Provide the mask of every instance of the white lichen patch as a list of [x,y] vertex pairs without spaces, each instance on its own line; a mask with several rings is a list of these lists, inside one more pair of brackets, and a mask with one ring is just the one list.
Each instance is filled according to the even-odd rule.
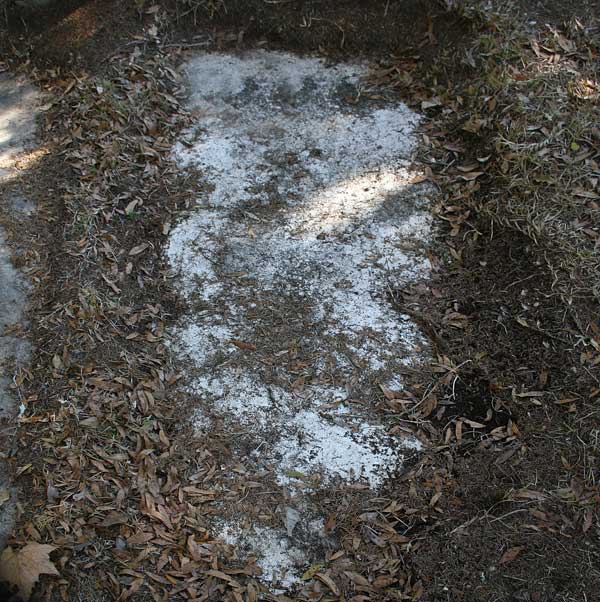
[[[362,64],[327,65],[323,60],[258,50],[240,55],[202,54],[187,65],[190,105],[196,124],[173,150],[181,169],[193,168],[200,174],[198,206],[172,231],[167,256],[190,307],[174,335],[175,347],[188,368],[187,388],[202,402],[195,416],[199,432],[209,433],[209,415],[247,439],[243,460],[301,496],[299,485],[326,487],[334,481],[360,482],[376,491],[419,446],[418,440],[389,435],[389,429],[369,407],[379,383],[396,382],[401,389],[400,367],[419,362],[425,345],[414,322],[396,311],[389,300],[389,293],[422,279],[430,268],[424,248],[430,229],[428,186],[412,184],[418,172],[412,166],[419,116],[400,103],[379,104],[362,98],[360,87],[368,68]],[[244,548],[251,548],[262,563],[263,577],[286,587],[298,577],[310,543],[255,523],[250,531],[232,530],[222,536]]]
[[[302,475],[322,474],[326,480],[333,476],[350,481],[365,479],[371,488],[376,490],[388,474],[389,468],[396,466],[402,460],[405,450],[387,436],[381,426],[360,422],[354,427],[345,425],[341,426],[325,420],[324,415],[313,411],[303,411],[293,418],[291,425],[291,437],[280,439],[275,448],[275,452],[280,458],[281,471],[278,478],[280,484],[285,484]],[[419,450],[420,445],[415,441],[404,441],[404,444]],[[339,412],[337,416],[344,416],[344,412]]]
[[261,569],[261,578],[265,581],[273,583],[282,588],[288,588],[299,580],[307,561],[306,552],[299,547],[295,546],[284,530],[261,526],[255,526],[243,531],[237,524],[225,524],[217,534],[218,538],[230,545],[234,545],[238,547],[242,555],[255,557],[257,566]]

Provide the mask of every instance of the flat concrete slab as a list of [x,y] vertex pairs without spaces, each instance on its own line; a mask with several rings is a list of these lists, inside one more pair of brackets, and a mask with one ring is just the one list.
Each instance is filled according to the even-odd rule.
[[[17,401],[11,388],[16,367],[27,363],[29,346],[25,340],[11,334],[11,328],[21,323],[26,305],[27,282],[13,265],[11,258],[12,252],[7,243],[6,235],[0,225],[0,452],[5,455],[9,453],[10,441],[14,432],[17,413]],[[41,94],[22,78],[15,78],[6,73],[0,73],[0,186],[2,190],[0,211],[3,216],[19,211],[31,212],[31,204],[22,196],[6,192],[4,185],[19,176],[15,164],[19,157],[33,141]],[[4,546],[8,535],[12,529],[15,507],[15,496],[13,491],[11,499],[6,499],[9,486],[3,459],[0,455],[0,551]]]
[[[394,389],[402,388],[402,368],[419,363],[428,350],[414,322],[396,312],[387,298],[390,291],[426,277],[429,269],[425,248],[430,227],[430,187],[412,183],[419,172],[412,165],[419,116],[402,104],[382,103],[364,96],[361,81],[369,69],[360,63],[330,65],[317,58],[302,58],[282,53],[255,51],[241,55],[202,54],[185,66],[195,126],[173,151],[181,167],[198,173],[198,206],[172,230],[167,255],[190,309],[174,334],[175,348],[187,370],[186,389],[197,400],[193,419],[198,437],[231,434],[232,468],[240,462],[258,478],[271,479],[284,493],[284,518],[279,526],[223,509],[224,519],[212,526],[220,538],[245,554],[257,555],[264,579],[283,589],[292,587],[310,563],[318,561],[314,551],[330,546],[319,508],[309,504],[305,493],[351,483],[376,491],[421,447],[415,438],[390,434],[391,426],[376,409],[380,383]],[[245,433],[236,444],[235,430]]]
[[32,140],[35,133],[38,110],[40,103],[40,93],[22,77],[14,77],[7,73],[0,73],[0,180],[10,175],[14,167],[15,160]]

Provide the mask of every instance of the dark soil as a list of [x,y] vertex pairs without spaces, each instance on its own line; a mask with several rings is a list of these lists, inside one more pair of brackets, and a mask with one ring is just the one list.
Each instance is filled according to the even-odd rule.
[[233,0],[225,3],[207,19],[207,13],[200,8],[180,22],[181,32],[194,35],[197,31],[212,25],[217,31],[230,29],[240,33],[239,42],[251,46],[265,41],[271,46],[299,52],[319,52],[341,57],[357,55],[379,56],[400,53],[426,41],[426,36],[435,37],[436,44],[450,52],[466,39],[472,26],[472,22],[455,14],[449,16],[438,3],[427,0],[410,0],[390,2],[385,0],[375,0],[368,2],[353,0],[342,0],[336,3],[310,0],[291,2],[267,3],[261,0]]
[[[578,600],[584,590],[590,597],[600,585],[600,572],[593,569],[592,557],[599,557],[592,540],[575,527],[582,517],[574,507],[569,517],[552,499],[544,499],[542,512],[533,501],[526,505],[513,498],[515,490],[549,491],[568,483],[578,462],[569,437],[559,433],[573,416],[556,401],[567,396],[584,400],[594,384],[578,362],[578,353],[563,340],[576,325],[570,324],[560,300],[549,294],[551,277],[532,243],[520,234],[496,231],[462,246],[463,264],[442,272],[442,277],[436,286],[442,297],[428,312],[437,318],[439,338],[446,344],[442,352],[457,363],[466,362],[454,382],[446,387],[443,406],[433,423],[442,428],[460,416],[485,424],[485,429],[474,429],[452,453],[452,514],[425,538],[411,559],[419,575],[428,583],[424,599],[462,601],[495,600]],[[521,435],[515,447],[498,448],[488,436],[489,431],[510,421],[518,425]],[[467,317],[465,328],[444,327],[443,312],[448,309],[462,311]],[[522,546],[524,550],[515,561],[499,566],[500,557],[509,549]],[[540,528],[540,517],[553,519]],[[518,396],[534,390],[536,397]],[[525,328],[520,321],[534,326]]]
[[25,9],[13,4],[7,9],[4,19],[0,16],[0,53],[8,57],[15,54],[25,56],[40,70],[50,69],[55,71],[55,76],[71,71],[85,71],[92,73],[105,68],[106,62],[112,54],[142,30],[144,18],[133,1],[105,0],[67,0],[59,2],[52,2],[41,8]]
[[[261,0],[237,0],[221,4],[213,11],[206,7],[208,3],[164,0],[160,3],[170,11],[173,22],[167,33],[174,43],[193,44],[209,35],[214,35],[218,46],[254,47],[258,44],[299,52],[316,52],[339,58],[354,56],[387,57],[420,49],[420,55],[431,63],[440,51],[449,55],[467,43],[473,22],[454,13],[450,18],[437,2],[425,0],[407,0],[403,2],[345,0],[337,3],[307,1],[266,3]],[[134,0],[71,0],[64,2],[53,2],[45,8],[26,10],[15,7],[8,11],[0,32],[0,41],[8,54],[12,46],[23,52],[29,47],[31,60],[40,68],[83,69],[89,72],[96,72],[108,58],[137,34],[142,34],[147,15]]]

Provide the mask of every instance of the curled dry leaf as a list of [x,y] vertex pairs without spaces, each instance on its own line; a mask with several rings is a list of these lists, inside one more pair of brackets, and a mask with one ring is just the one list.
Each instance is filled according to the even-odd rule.
[[330,576],[324,573],[318,573],[314,576],[318,579],[328,587],[335,596],[340,596],[340,590]]
[[17,552],[8,546],[0,556],[0,581],[6,581],[18,587],[20,596],[26,601],[30,598],[33,588],[41,574],[54,575],[58,576],[59,572],[49,558],[49,554],[56,549],[54,546],[34,543],[29,543]]

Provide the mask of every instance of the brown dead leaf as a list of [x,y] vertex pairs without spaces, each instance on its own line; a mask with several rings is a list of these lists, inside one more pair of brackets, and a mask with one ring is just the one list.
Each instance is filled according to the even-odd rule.
[[100,527],[109,527],[117,525],[127,524],[130,521],[127,515],[123,513],[113,511],[108,514],[98,525]]
[[376,589],[383,589],[387,588],[398,581],[397,577],[389,575],[380,575],[374,580],[373,585]]
[[35,543],[29,543],[17,552],[10,547],[6,548],[0,556],[0,581],[4,580],[18,587],[20,595],[25,601],[29,600],[33,589],[41,574],[59,575],[58,571],[49,558],[49,554],[56,549],[54,546]]
[[461,172],[466,173],[471,172],[475,170],[479,167],[478,163],[474,162],[469,164],[463,165],[458,165],[456,168]]
[[555,33],[556,40],[561,48],[567,53],[573,52],[576,48],[575,44],[570,40],[559,33]]
[[508,549],[502,556],[499,562],[499,564],[503,565],[513,561],[526,549],[524,546],[513,547]]
[[140,531],[134,535],[128,538],[127,542],[129,546],[137,545],[141,545],[146,543],[154,538],[154,534]]
[[129,251],[129,255],[132,256],[138,255],[147,249],[150,245],[147,243],[143,243],[134,247]]
[[116,284],[103,274],[101,274],[101,275],[104,280],[113,291],[117,294],[121,293],[121,291],[116,285]]
[[223,572],[215,569],[212,569],[205,572],[206,576],[212,576],[216,578],[227,582],[233,586],[239,588],[240,586],[239,582],[230,576]]
[[410,184],[416,184],[424,182],[429,180],[431,178],[428,176],[423,174],[419,174],[410,180]]
[[437,407],[437,399],[434,395],[430,395],[422,402],[418,408],[419,413],[424,417],[428,417]]
[[337,512],[336,514],[335,512],[330,514],[325,523],[325,531],[328,535],[329,534],[333,532],[336,526],[337,520]]
[[433,495],[429,503],[430,506],[433,507],[435,506],[442,496],[442,492],[440,491]]
[[392,401],[398,398],[398,392],[394,391],[389,388],[384,384],[380,383],[379,386],[384,395],[388,400]]
[[340,595],[340,591],[334,581],[326,574],[322,573],[318,573],[314,576],[325,584],[332,592],[334,595],[338,596]]
[[255,351],[257,350],[256,346],[250,343],[243,341],[235,339],[231,339],[231,343],[240,349],[244,350]]
[[536,500],[543,501],[548,497],[544,493],[537,491],[525,489],[521,489],[516,491],[512,493],[511,498],[515,499],[532,500]]

